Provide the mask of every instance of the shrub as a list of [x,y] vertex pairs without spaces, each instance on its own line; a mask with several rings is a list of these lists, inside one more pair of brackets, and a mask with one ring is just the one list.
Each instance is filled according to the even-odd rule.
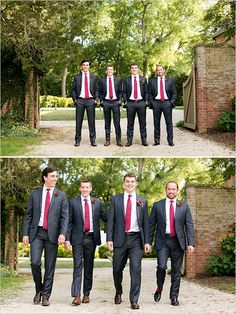
[[231,101],[232,109],[232,111],[226,111],[222,112],[222,113],[219,119],[218,124],[219,128],[222,130],[226,132],[235,132],[235,97],[233,97]]
[[184,122],[185,121],[181,120],[176,123],[176,127],[179,127],[184,128]]
[[99,258],[108,258],[110,252],[109,251],[108,247],[105,245],[101,245],[98,249]]
[[21,257],[29,257],[30,248],[29,244],[28,247],[26,246],[21,242],[19,242],[18,245],[18,256]]
[[1,279],[8,278],[18,277],[18,273],[15,270],[6,268],[7,267],[1,267],[0,271]]
[[58,107],[62,108],[73,107],[74,105],[73,100],[70,98],[61,97],[46,95],[42,96],[40,96],[40,107],[53,108],[51,107],[60,108]]
[[67,250],[64,248],[64,244],[60,244],[58,247],[58,250],[57,257],[71,258],[72,256],[72,251],[71,249]]

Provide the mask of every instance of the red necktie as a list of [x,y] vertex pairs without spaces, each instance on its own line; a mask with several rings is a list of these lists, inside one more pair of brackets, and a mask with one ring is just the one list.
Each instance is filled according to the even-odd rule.
[[131,213],[132,207],[131,196],[133,195],[128,195],[127,205],[126,208],[125,223],[125,232],[128,232],[130,230],[131,222]]
[[85,75],[84,81],[85,93],[85,98],[88,99],[89,97],[89,93],[88,82],[88,78],[86,73]]
[[170,203],[170,234],[173,238],[176,234],[175,225],[174,210],[173,202],[175,201],[171,200]]
[[45,189],[47,190],[45,202],[44,213],[43,228],[43,229],[47,230],[48,228],[48,212],[50,204],[50,189]]
[[138,89],[136,75],[134,78],[134,98],[137,99],[138,97]]
[[88,201],[87,199],[84,199],[85,203],[84,206],[85,204],[84,209],[85,207],[84,220],[84,232],[89,232],[90,230],[90,215]]
[[163,101],[165,100],[164,92],[163,81],[162,76],[160,79],[160,100]]
[[113,99],[113,94],[112,85],[112,81],[110,77],[109,79],[109,98],[112,99]]

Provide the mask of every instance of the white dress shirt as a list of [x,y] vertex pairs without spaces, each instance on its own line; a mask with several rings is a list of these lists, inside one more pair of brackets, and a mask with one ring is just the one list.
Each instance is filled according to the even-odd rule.
[[[42,198],[41,213],[39,222],[38,226],[43,226],[44,216],[45,204],[46,200],[46,196],[48,187],[47,188],[44,184],[43,189]],[[54,187],[52,187],[49,192],[50,194],[50,203],[51,201],[54,189]]]
[[[170,204],[171,202],[169,201],[172,201],[168,198],[167,197],[165,202],[166,218],[166,232],[164,233],[169,234],[170,234]],[[173,201],[174,210],[174,214],[175,216],[176,206],[176,198],[171,200],[174,200]]]
[[[156,97],[154,98],[159,100],[161,99],[160,90],[160,82],[161,78],[162,77],[158,76],[157,85],[158,85],[157,87],[158,93]],[[164,98],[167,99],[168,99],[168,97],[166,93],[165,86],[165,77],[163,74],[162,78],[163,84],[164,94]]]
[[125,210],[124,215],[126,214],[126,210],[128,198],[128,195],[132,195],[131,198],[132,209],[131,210],[131,221],[130,228],[129,232],[139,232],[140,230],[138,225],[137,216],[137,212],[136,205],[137,207],[136,198],[136,194],[135,192],[131,193],[127,193],[125,190],[124,195],[124,208]]
[[87,199],[89,207],[90,226],[90,230],[87,232],[93,232],[93,223],[92,210],[92,206],[90,194],[87,198],[86,196],[86,198],[81,195],[81,199],[83,211],[83,218],[85,222],[85,203],[84,199]]
[[[110,78],[108,75],[107,78],[107,93],[105,99],[110,100],[114,100],[117,99],[114,85],[114,77],[113,74]],[[109,96],[109,80],[111,77],[112,84],[112,88],[113,98],[111,99]]]
[[[140,87],[139,75],[131,75],[132,89],[131,95],[129,99],[131,100],[142,100],[141,92]],[[134,97],[134,77],[136,77],[137,83],[138,98],[136,99]]]
[[[84,85],[85,77],[85,72],[82,72],[82,81],[81,88],[81,92],[79,97],[84,98],[85,98],[85,83]],[[86,72],[87,77],[88,81],[88,87],[89,93],[89,97],[93,97],[91,93],[90,92],[90,73],[88,72]]]

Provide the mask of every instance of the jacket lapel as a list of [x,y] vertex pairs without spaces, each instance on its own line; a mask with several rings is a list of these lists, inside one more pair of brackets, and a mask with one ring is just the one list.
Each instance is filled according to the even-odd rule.
[[81,198],[81,196],[78,196],[77,199],[78,208],[81,215],[83,221],[84,221],[83,210]]
[[[37,208],[37,212],[38,220],[39,221],[41,213],[42,205],[42,199],[43,189],[42,187],[38,189],[37,197],[37,201],[38,207],[35,208]],[[43,209],[44,211],[44,208]]]
[[125,220],[125,210],[126,210],[124,206],[124,193],[120,195],[120,200],[121,208],[123,216],[124,222]]
[[175,222],[177,220],[179,215],[181,211],[181,206],[176,205],[178,204],[179,201],[180,203],[180,200],[176,199],[176,203],[175,218]]
[[163,220],[165,229],[166,229],[166,208],[165,207],[166,199],[163,199],[162,201],[161,208]]

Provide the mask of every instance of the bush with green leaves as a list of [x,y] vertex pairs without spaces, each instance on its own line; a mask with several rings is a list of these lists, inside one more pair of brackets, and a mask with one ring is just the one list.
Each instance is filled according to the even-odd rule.
[[218,122],[218,125],[220,129],[226,132],[235,132],[235,104],[236,98],[234,97],[231,102],[232,107],[232,111],[224,111],[221,115]]
[[18,245],[18,257],[29,257],[30,247],[30,245],[27,246],[25,245],[21,242],[19,242]]
[[98,252],[99,258],[108,258],[109,253],[109,249],[108,249],[107,245],[101,245],[100,247],[99,245]]
[[208,262],[206,270],[210,275],[218,276],[229,275],[235,275],[235,234],[231,235],[229,235],[224,238],[221,243],[222,252],[224,252],[220,255],[211,255],[211,256]]
[[67,250],[65,249],[63,244],[62,244],[58,246],[58,250],[57,257],[67,258],[71,258],[72,256],[72,251],[71,249]]
[[53,108],[61,108],[74,107],[74,103],[72,99],[70,98],[61,97],[46,95],[42,96],[40,96],[40,107]]

